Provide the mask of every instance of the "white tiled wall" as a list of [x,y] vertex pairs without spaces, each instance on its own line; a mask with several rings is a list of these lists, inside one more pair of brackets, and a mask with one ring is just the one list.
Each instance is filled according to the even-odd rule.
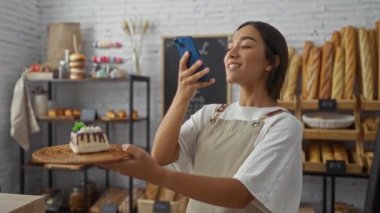
[[[0,22],[0,50],[1,74],[1,100],[8,100],[0,108],[2,118],[0,123],[3,134],[1,134],[2,146],[9,143],[8,128],[8,120],[9,102],[13,84],[24,66],[39,59],[44,60],[47,41],[46,29],[49,23],[66,22],[80,22],[81,26],[83,52],[89,56],[95,53],[101,54],[100,50],[94,50],[91,45],[93,41],[105,39],[117,40],[123,43],[124,47],[120,50],[111,50],[111,54],[119,54],[128,60],[123,68],[131,72],[130,44],[121,27],[121,22],[126,19],[147,19],[154,25],[149,29],[144,41],[142,60],[143,74],[152,78],[151,93],[152,138],[161,118],[160,83],[161,79],[160,60],[160,36],[164,35],[185,34],[209,34],[232,33],[238,25],[247,20],[261,20],[270,23],[279,29],[285,36],[290,46],[296,47],[301,52],[304,40],[311,40],[318,44],[329,38],[333,31],[347,25],[353,25],[357,27],[373,27],[376,20],[380,19],[380,0],[288,0],[284,1],[266,0],[210,0],[206,1],[194,0],[111,0],[106,1],[94,0],[67,0],[9,1],[1,0],[0,18],[5,20]],[[72,91],[81,93],[80,98],[75,98],[73,104],[85,105],[90,103],[103,111],[110,105],[115,108],[123,108],[127,101],[122,92],[127,89],[124,85],[118,85],[100,84],[93,90],[93,85],[82,85],[74,89],[67,86],[59,89],[60,93],[58,103],[70,105]],[[337,181],[337,200],[343,199],[359,207],[363,205],[366,181],[352,179]],[[304,201],[321,203],[321,183],[318,178],[305,177]],[[115,140],[121,140],[127,133],[120,133],[126,126],[113,126]],[[351,195],[346,194],[345,186],[349,189]],[[13,148],[14,154],[12,160],[18,154]],[[97,99],[97,95],[106,97]],[[140,103],[141,111],[145,107]],[[144,135],[143,131],[136,134]],[[64,138],[65,133],[59,133]]]

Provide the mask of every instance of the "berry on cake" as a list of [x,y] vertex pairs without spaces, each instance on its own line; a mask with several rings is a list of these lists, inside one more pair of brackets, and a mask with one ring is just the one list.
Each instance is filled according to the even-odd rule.
[[74,153],[88,153],[104,151],[109,149],[110,145],[106,135],[99,126],[87,126],[82,122],[75,122],[75,123],[72,129],[71,136],[70,147]]

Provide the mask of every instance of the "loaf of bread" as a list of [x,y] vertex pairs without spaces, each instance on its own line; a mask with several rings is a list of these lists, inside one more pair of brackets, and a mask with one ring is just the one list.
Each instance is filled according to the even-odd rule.
[[286,74],[283,85],[282,86],[280,93],[280,99],[283,100],[284,100],[284,96],[285,92],[286,91],[288,86],[289,70],[290,65],[293,57],[295,53],[295,49],[291,47],[288,47],[288,65]]
[[145,198],[151,200],[156,200],[158,196],[159,192],[159,186],[148,182],[146,185]]
[[331,40],[334,47],[334,52],[336,52],[336,50],[340,45],[341,47],[342,38],[341,33],[338,31],[334,31],[332,35],[332,36]]
[[327,143],[322,143],[321,148],[322,153],[322,157],[323,163],[325,163],[329,160],[334,160],[334,156],[331,148]]
[[334,160],[339,160],[343,161],[347,164],[349,163],[348,160],[348,155],[346,150],[342,144],[336,144],[332,145],[333,150]]
[[369,131],[377,131],[378,123],[378,119],[375,117],[367,117],[369,118],[365,118],[364,121],[364,125],[366,125],[366,126]]
[[362,27],[359,31],[359,39],[360,53],[361,69],[362,87],[362,91],[363,97],[367,100],[373,100],[374,94],[374,86],[373,69],[373,65],[371,53],[369,40],[367,31],[363,28]]
[[[378,61],[378,68],[380,68],[380,63],[379,65],[380,61],[380,20],[376,22],[376,27],[377,37],[376,41],[377,39],[377,46],[378,58],[377,63]],[[377,80],[378,84],[376,85],[375,85],[378,90],[378,100],[380,100],[380,69],[378,69],[377,72],[377,76],[378,76]]]
[[294,55],[290,63],[290,64],[287,75],[288,77],[287,87],[285,89],[284,95],[283,99],[286,101],[292,101],[294,98],[296,91],[298,75],[302,65],[302,58],[300,55],[296,54],[297,55]]
[[309,57],[308,61],[307,62],[306,77],[305,82],[306,80],[306,99],[310,100],[313,99],[317,99],[318,97],[318,93],[319,79],[321,64],[321,52],[320,48],[316,47],[312,47]]
[[175,196],[175,192],[166,188],[161,187],[160,192],[158,198],[159,201],[174,201]]
[[344,34],[343,35],[343,45],[345,52],[345,71],[344,78],[345,76],[344,85],[344,99],[353,99],[353,93],[355,80],[355,76],[357,67],[357,44],[356,46],[357,36],[356,30],[354,27],[350,26],[349,27],[343,29]]
[[344,89],[344,79],[345,53],[343,48],[339,46],[336,50],[335,54],[334,63],[333,73],[332,92],[332,99],[339,99],[337,100],[343,99]]
[[333,46],[331,42],[327,41],[326,41],[323,46],[322,51],[322,59],[321,70],[319,88],[319,99],[330,99],[331,97],[332,76],[333,70],[333,56],[334,58]]
[[320,150],[319,143],[313,143],[310,145],[309,154],[309,162],[312,163],[319,163],[321,162],[320,157]]
[[376,30],[372,29],[368,29],[370,30],[367,30],[369,44],[373,67],[373,71],[374,89],[374,99],[378,99],[378,90],[376,89],[378,85],[378,68],[377,43],[377,39]]
[[307,81],[306,83],[307,75],[307,62],[310,55],[311,50],[313,46],[313,43],[310,41],[306,41],[304,45],[304,47],[302,59],[302,95],[303,99],[306,99],[307,95],[306,89]]

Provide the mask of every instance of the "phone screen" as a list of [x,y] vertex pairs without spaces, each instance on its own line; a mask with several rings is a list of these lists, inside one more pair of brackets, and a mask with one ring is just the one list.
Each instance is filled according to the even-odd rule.
[[[187,51],[191,54],[187,63],[187,67],[190,67],[200,59],[200,54],[196,45],[193,38],[190,36],[182,36],[180,37],[176,37],[174,40],[175,43],[180,56],[181,58],[185,53]],[[207,82],[211,79],[208,72],[206,75],[199,79],[199,81],[206,82]],[[196,72],[198,72],[204,69],[205,69],[205,67],[203,63],[197,70]]]

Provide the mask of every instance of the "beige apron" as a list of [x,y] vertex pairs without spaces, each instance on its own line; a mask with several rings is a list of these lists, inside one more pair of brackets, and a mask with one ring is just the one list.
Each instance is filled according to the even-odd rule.
[[[198,138],[195,150],[194,167],[194,174],[219,177],[232,177],[237,171],[245,160],[253,150],[255,145],[256,140],[264,124],[266,118],[283,111],[284,110],[276,110],[260,117],[259,120],[255,121],[230,120],[218,119],[219,115],[227,108],[227,105],[220,105],[214,112],[210,120],[201,132]],[[220,207],[190,199],[186,213],[242,213],[271,212],[255,199],[246,207],[242,209],[236,209]]]

